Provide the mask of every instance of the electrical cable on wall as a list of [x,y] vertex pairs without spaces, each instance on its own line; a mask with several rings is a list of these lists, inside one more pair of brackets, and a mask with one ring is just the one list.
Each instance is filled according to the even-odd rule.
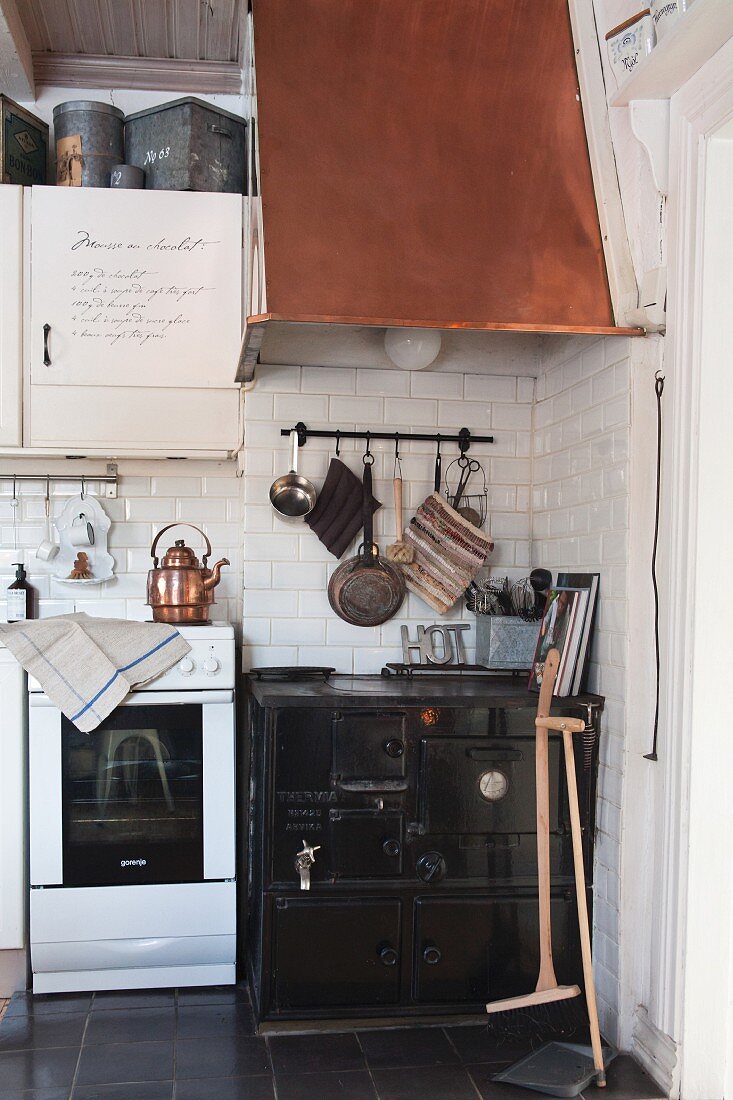
[[661,399],[664,388],[665,376],[657,370],[654,384],[657,403],[657,448],[655,522],[651,566],[651,572],[654,597],[654,623],[656,674],[655,697],[655,707],[652,751],[643,757],[656,762],[658,758],[657,753],[658,726],[659,722],[660,672],[659,602],[659,597],[656,564],[658,544],[661,486],[662,434],[662,406]]

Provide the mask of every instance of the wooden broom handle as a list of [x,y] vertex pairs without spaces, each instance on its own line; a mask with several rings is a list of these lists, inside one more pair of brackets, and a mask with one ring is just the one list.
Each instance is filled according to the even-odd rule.
[[[552,955],[550,853],[548,730],[537,723],[536,728],[536,819],[538,874],[539,931],[540,964],[536,992],[557,987]],[[545,661],[536,715],[538,719],[548,718],[552,703],[554,686],[560,659],[559,652],[553,648],[548,653]]]
[[403,515],[403,484],[401,476],[393,479],[394,493],[395,514],[396,542],[402,541],[403,525],[402,517]]
[[574,755],[572,731],[566,727],[563,731],[564,751],[571,824],[573,853],[580,938],[586,1000],[587,1004],[594,1065],[598,1075],[596,1082],[597,1086],[604,1087],[606,1082],[592,965],[591,943],[584,873],[581,826]]

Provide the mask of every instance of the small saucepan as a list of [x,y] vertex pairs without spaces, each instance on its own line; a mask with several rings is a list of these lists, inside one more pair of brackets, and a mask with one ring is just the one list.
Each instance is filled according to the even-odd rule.
[[305,518],[312,510],[316,504],[317,494],[315,487],[309,480],[297,472],[298,452],[298,434],[296,430],[290,432],[291,450],[291,463],[289,473],[276,479],[271,486],[269,494],[270,501],[277,514],[283,519],[298,520]]

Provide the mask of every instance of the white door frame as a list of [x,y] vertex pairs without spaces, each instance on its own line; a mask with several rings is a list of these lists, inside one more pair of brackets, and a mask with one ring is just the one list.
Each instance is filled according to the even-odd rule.
[[733,777],[733,741],[720,700],[732,679],[727,668],[727,619],[717,597],[718,572],[728,560],[731,536],[730,441],[733,424],[733,389],[730,370],[733,346],[729,323],[733,280],[733,231],[730,187],[722,193],[715,180],[731,179],[733,165],[733,39],[671,100],[669,239],[669,282],[665,404],[666,424],[663,495],[665,502],[660,559],[665,611],[662,622],[663,681],[661,698],[660,757],[654,817],[656,832],[652,886],[652,912],[649,928],[636,930],[649,944],[649,1002],[637,1011],[636,1043],[644,1054],[644,1036],[652,1031],[674,1039],[663,1074],[672,1094],[688,1100],[728,1100],[733,1096],[733,1059],[731,1023],[731,956],[733,920],[733,829],[730,788]]

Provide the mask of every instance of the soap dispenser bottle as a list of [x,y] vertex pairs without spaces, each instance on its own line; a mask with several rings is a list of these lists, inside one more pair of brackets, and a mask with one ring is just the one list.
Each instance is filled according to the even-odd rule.
[[7,620],[10,623],[36,618],[36,590],[30,584],[27,579],[26,571],[21,563],[14,563],[16,570],[16,580],[7,588]]

